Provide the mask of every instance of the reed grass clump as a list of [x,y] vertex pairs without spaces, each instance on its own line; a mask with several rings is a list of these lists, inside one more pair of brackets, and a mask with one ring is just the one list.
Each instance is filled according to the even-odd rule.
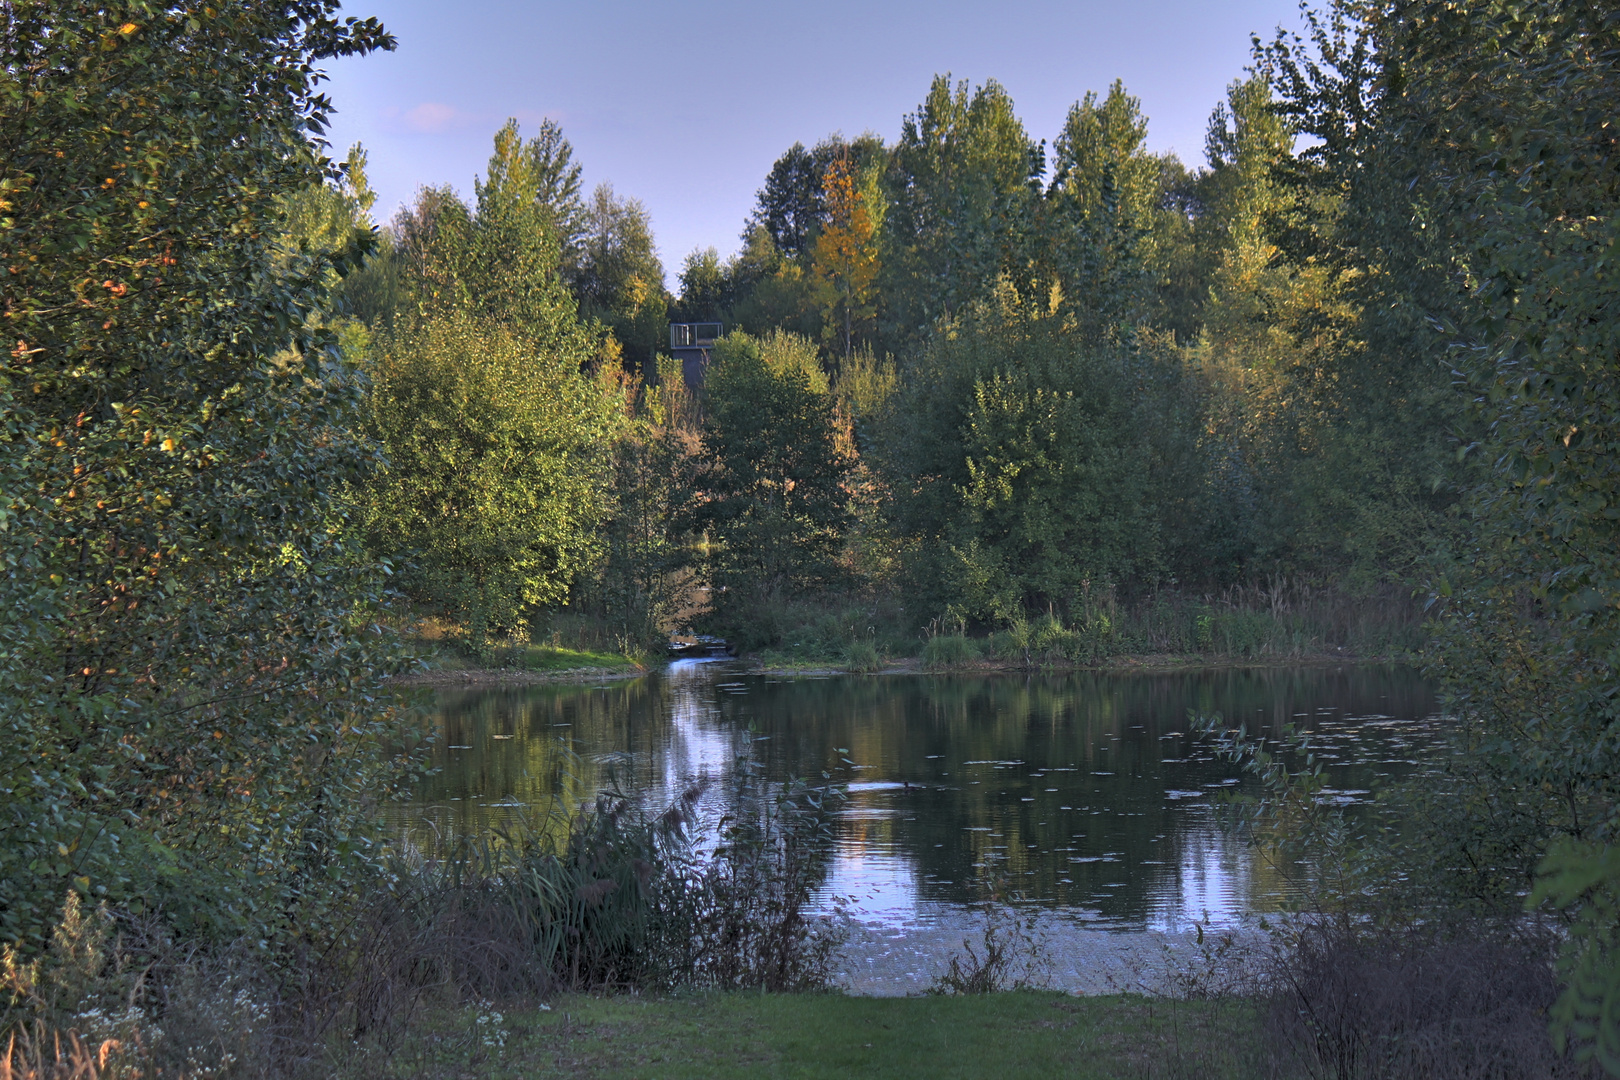
[[926,666],[933,669],[949,670],[967,666],[980,660],[982,656],[977,642],[961,634],[931,636],[924,645],[923,660]]
[[1424,612],[1414,598],[1391,586],[1362,595],[1281,576],[1202,595],[1167,587],[1126,601],[1109,591],[1077,600],[1065,614],[1054,606],[1038,616],[1016,615],[980,639],[964,637],[961,620],[956,634],[931,637],[924,645],[924,660],[930,667],[947,668],[965,663],[971,649],[993,659],[1029,668],[1102,663],[1121,656],[1215,657],[1270,661],[1329,655],[1405,655],[1422,647]]
[[882,670],[884,663],[882,656],[871,642],[862,640],[852,642],[846,648],[844,654],[844,666],[846,670],[855,673],[868,673]]
[[978,943],[964,938],[961,951],[948,956],[945,970],[936,977],[926,991],[933,995],[990,994],[1004,991],[1034,989],[1045,985],[1050,966],[1050,960],[1044,939],[1037,927],[1035,912],[1030,909],[1020,910],[1009,902],[1022,896],[1012,896],[1005,878],[991,875],[980,882],[982,898],[977,906],[983,919]]
[[139,1080],[157,1075],[140,1044],[129,1045],[117,1039],[88,1040],[75,1031],[63,1031],[47,1027],[42,1021],[16,1028],[10,1033],[0,1054],[0,1080]]

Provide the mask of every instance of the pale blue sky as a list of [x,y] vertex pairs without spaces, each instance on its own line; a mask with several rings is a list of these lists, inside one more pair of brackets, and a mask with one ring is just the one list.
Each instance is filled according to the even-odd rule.
[[337,155],[356,139],[368,147],[381,221],[422,184],[450,183],[468,197],[489,156],[492,134],[511,115],[532,131],[543,116],[558,120],[583,166],[587,190],[603,180],[648,206],[671,286],[687,251],[711,245],[730,253],[771,163],[796,140],[809,144],[832,132],[874,131],[892,143],[904,115],[918,107],[935,72],[978,83],[993,77],[1008,89],[1032,137],[1053,140],[1071,103],[1118,78],[1142,101],[1152,150],[1174,149],[1189,164],[1201,163],[1206,117],[1250,61],[1250,34],[1299,24],[1297,0],[1165,0],[993,3],[952,0],[823,0],[819,4],[734,0],[663,3],[629,0],[566,3],[511,0],[351,0],[346,15],[377,15],[399,39],[398,52],[328,63],[328,90],[339,111],[330,135]]

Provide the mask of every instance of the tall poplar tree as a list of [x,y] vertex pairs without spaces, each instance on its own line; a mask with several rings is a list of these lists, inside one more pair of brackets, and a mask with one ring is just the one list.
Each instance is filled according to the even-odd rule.
[[973,301],[987,297],[1005,272],[1021,273],[1028,266],[1037,231],[1032,229],[1032,211],[1038,200],[1045,166],[1043,148],[1030,138],[1014,112],[1011,97],[993,80],[970,92],[965,81],[953,87],[948,76],[936,76],[924,101],[903,122],[885,180],[889,205],[885,217],[880,281],[885,344],[896,351],[922,341],[938,318],[962,314]]
[[608,183],[597,186],[584,212],[584,229],[577,249],[567,261],[566,276],[579,306],[580,318],[598,320],[611,332],[628,373],[648,373],[657,350],[665,345],[670,299],[664,285],[664,269],[656,251],[649,213],[639,199],[618,197]]
[[1103,100],[1090,92],[1070,109],[1054,148],[1054,179],[1047,196],[1045,255],[1070,311],[1096,332],[1107,326],[1132,323],[1148,315],[1155,262],[1155,224],[1161,198],[1162,163],[1145,150],[1147,126],[1137,99],[1127,94],[1118,80]]

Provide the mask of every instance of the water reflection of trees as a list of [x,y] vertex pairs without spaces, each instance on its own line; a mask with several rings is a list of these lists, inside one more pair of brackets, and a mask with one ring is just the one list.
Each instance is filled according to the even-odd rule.
[[[497,826],[513,811],[496,803],[576,803],[616,776],[627,789],[662,794],[700,765],[719,767],[749,749],[771,777],[833,775],[856,782],[840,842],[904,854],[914,862],[927,899],[970,901],[987,872],[998,874],[1026,894],[1124,921],[1175,908],[1194,918],[1215,900],[1244,906],[1283,887],[1274,869],[1257,866],[1214,829],[1205,792],[1238,776],[1231,766],[1210,760],[1186,735],[1188,711],[1221,714],[1254,730],[1292,722],[1305,727],[1371,715],[1422,717],[1434,708],[1427,688],[1409,669],[1262,669],[1128,676],[1087,673],[1026,677],[905,676],[785,680],[686,672],[674,678],[650,677],[605,688],[559,687],[444,695],[442,741],[434,755],[443,769],[426,782],[421,795],[446,828],[465,833]],[[1345,765],[1343,785],[1366,787],[1365,766]],[[1202,793],[1173,800],[1165,792]]]
[[428,821],[441,836],[475,836],[510,825],[522,808],[572,808],[612,784],[637,793],[654,789],[661,771],[660,752],[669,740],[668,684],[658,679],[639,679],[602,687],[563,685],[440,692],[437,703],[440,728],[431,771],[419,788],[418,805],[409,809],[414,833]]
[[[1425,715],[1433,706],[1425,687],[1406,670],[1365,669],[1247,670],[1127,677],[1086,673],[1065,676],[882,678],[757,687],[746,701],[729,702],[735,723],[751,722],[771,737],[764,750],[772,772],[839,767],[838,747],[848,747],[860,778],[910,781],[916,790],[856,792],[854,807],[890,811],[887,842],[915,857],[928,889],[941,900],[968,901],[985,873],[998,873],[1031,895],[1090,908],[1107,918],[1128,919],[1169,902],[1195,907],[1226,891],[1240,902],[1284,887],[1274,868],[1257,867],[1218,836],[1208,816],[1187,808],[1209,800],[1167,801],[1165,791],[1201,791],[1239,775],[1228,766],[1206,759],[1185,736],[1188,712],[1219,713],[1254,729],[1292,722],[1309,728],[1325,716]],[[967,761],[1023,763],[966,767]]]

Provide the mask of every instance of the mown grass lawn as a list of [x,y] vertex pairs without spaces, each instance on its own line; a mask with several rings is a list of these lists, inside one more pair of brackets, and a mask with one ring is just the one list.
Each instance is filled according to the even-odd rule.
[[1229,1002],[1176,1002],[1123,996],[1078,998],[1048,993],[1018,992],[983,996],[876,999],[827,994],[776,995],[739,993],[656,998],[560,998],[548,1012],[516,1009],[457,1011],[418,1028],[387,1068],[393,1075],[465,1079],[602,1077],[608,1080],[817,1080],[848,1077],[943,1080],[974,1078],[1061,1077],[1071,1080],[1165,1077],[1252,1077],[1252,1017],[1247,1005]]

